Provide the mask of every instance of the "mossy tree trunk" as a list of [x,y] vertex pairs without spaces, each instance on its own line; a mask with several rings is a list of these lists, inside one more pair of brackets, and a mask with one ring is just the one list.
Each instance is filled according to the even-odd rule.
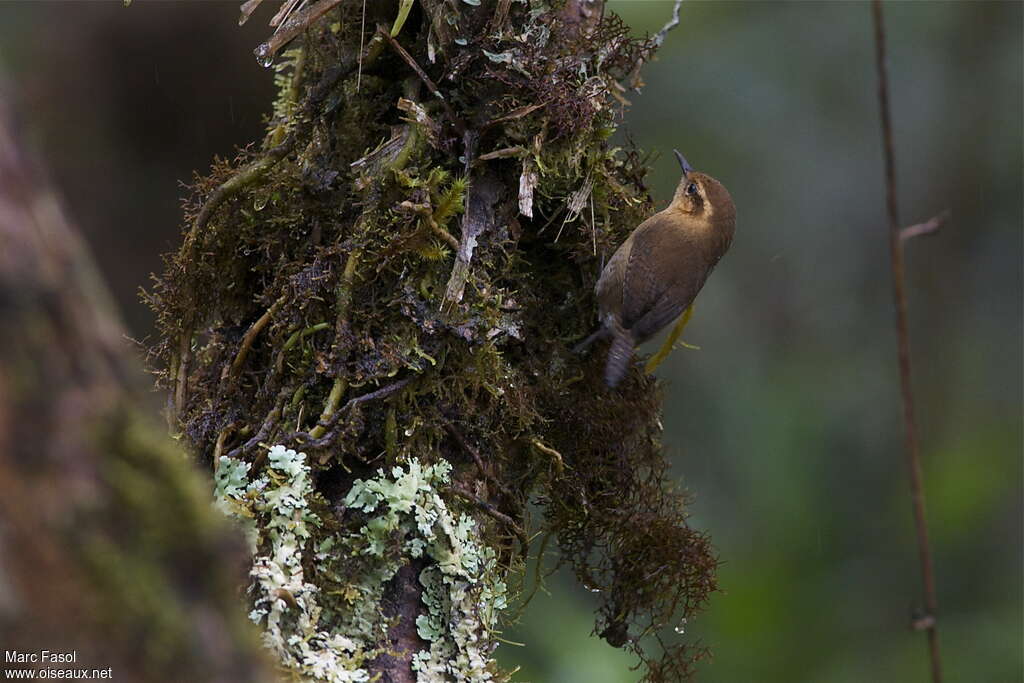
[[[486,680],[503,676],[490,659],[504,606],[529,594],[539,549],[557,541],[563,560],[601,599],[595,631],[610,644],[631,649],[643,660],[648,680],[679,680],[699,653],[672,635],[672,627],[701,606],[714,586],[714,560],[707,538],[686,525],[684,498],[665,481],[660,444],[660,390],[636,367],[615,392],[602,385],[602,350],[581,358],[570,349],[596,325],[593,287],[601,263],[652,209],[637,152],[610,143],[625,97],[655,44],[636,38],[597,2],[427,0],[372,3],[321,1],[300,9],[257,54],[276,68],[280,88],[266,140],[195,183],[184,242],[150,296],[166,341],[154,348],[173,399],[171,422],[215,474],[219,504],[246,524],[252,544],[252,619],[264,627],[266,642],[292,672],[327,680]],[[543,518],[529,519],[527,502],[539,502]],[[648,636],[663,645],[659,654],[644,646]]]
[[[6,95],[0,87],[0,635],[5,669],[95,670],[97,677],[136,681],[270,681],[256,635],[238,608],[237,588],[245,557],[240,537],[211,506],[207,486],[156,418],[141,409],[146,392],[140,360],[134,356],[83,244],[18,137]],[[50,658],[43,653],[75,653],[74,660]]]

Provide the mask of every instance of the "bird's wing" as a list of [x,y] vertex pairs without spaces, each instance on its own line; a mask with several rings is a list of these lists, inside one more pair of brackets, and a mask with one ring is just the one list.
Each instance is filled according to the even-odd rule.
[[620,314],[622,305],[622,287],[633,241],[632,233],[627,239],[615,252],[602,271],[595,288],[596,295],[598,300],[602,322],[609,313]]
[[692,302],[696,295],[681,299],[675,296],[675,292],[668,292],[661,297],[648,312],[632,325],[630,329],[633,336],[639,344],[653,336],[680,316]]
[[638,342],[648,339],[682,313],[693,301],[707,277],[708,268],[701,249],[686,232],[678,228],[672,219],[661,214],[656,214],[638,228],[633,237],[634,241],[626,267],[624,289],[630,295],[623,300],[622,325],[631,331]]

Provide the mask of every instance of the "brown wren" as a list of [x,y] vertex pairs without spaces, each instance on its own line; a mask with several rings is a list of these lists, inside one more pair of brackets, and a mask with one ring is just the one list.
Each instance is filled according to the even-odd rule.
[[669,206],[641,223],[617,250],[605,266],[596,285],[601,328],[578,346],[578,351],[599,338],[612,337],[605,370],[605,381],[609,387],[615,387],[622,379],[632,358],[635,346],[649,339],[689,308],[713,269],[729,248],[735,232],[735,209],[730,194],[720,182],[705,174],[695,171],[676,149],[675,154],[682,168],[683,175]]

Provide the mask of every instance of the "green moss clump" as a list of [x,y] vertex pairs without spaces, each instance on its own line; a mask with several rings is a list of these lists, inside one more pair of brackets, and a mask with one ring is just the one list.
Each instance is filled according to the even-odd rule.
[[[706,538],[685,523],[685,498],[667,483],[660,447],[658,384],[635,369],[614,393],[601,384],[601,352],[579,358],[570,349],[596,325],[593,288],[601,263],[652,210],[638,153],[609,144],[623,106],[621,92],[651,48],[610,13],[588,35],[565,23],[547,2],[511,3],[503,15],[490,6],[426,1],[413,5],[396,39],[431,79],[430,88],[379,32],[360,35],[360,27],[395,21],[383,14],[364,23],[358,7],[345,2],[310,29],[277,75],[281,92],[263,149],[248,148],[232,163],[220,162],[193,186],[185,240],[150,295],[165,340],[151,349],[174,399],[171,418],[203,461],[231,468],[218,475],[224,493],[239,486],[242,462],[250,482],[282,476],[264,447],[272,442],[302,453],[319,526],[298,512],[309,539],[292,529],[294,548],[336,543],[356,500],[344,503],[382,468],[451,468],[452,489],[435,491],[448,510],[475,509],[482,541],[505,571],[521,568],[525,530],[533,526],[555,538],[580,580],[602,591],[596,630],[611,644],[631,649],[648,664],[648,680],[676,680],[699,652],[676,640],[654,659],[641,646],[699,608],[714,588],[714,556]],[[436,609],[464,611],[465,591],[425,547],[423,580],[446,595],[423,613],[422,636],[436,636],[418,671],[432,671],[440,652],[466,652],[452,622],[439,626]],[[365,575],[367,558],[374,558],[383,577],[390,552],[412,553],[414,547],[394,546],[395,519],[385,516],[364,524],[365,552],[338,555],[331,571],[338,577]],[[359,645],[344,656],[364,659],[383,651],[386,634],[364,632],[318,600],[320,618]],[[285,532],[254,516],[257,537]],[[529,499],[542,502],[544,519],[527,520]],[[485,652],[493,637],[480,620],[475,634]],[[286,590],[307,591],[309,565],[301,563],[303,579]]]

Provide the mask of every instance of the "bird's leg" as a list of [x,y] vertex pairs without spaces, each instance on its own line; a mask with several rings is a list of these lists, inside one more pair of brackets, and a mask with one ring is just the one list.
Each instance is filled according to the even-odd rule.
[[[651,374],[670,354],[688,322],[692,316],[694,307],[691,305],[681,314],[670,333],[661,347],[647,362],[645,366],[645,372]],[[687,348],[697,349],[698,347],[681,342],[681,345]]]

